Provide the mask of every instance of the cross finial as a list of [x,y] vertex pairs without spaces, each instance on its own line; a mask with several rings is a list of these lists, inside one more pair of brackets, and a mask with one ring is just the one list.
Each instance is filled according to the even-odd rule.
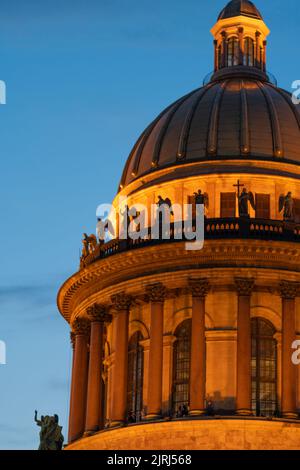
[[240,183],[240,179],[239,181],[238,179],[237,184],[233,185],[233,186],[238,188],[238,196],[240,196],[240,189],[245,186],[244,184]]

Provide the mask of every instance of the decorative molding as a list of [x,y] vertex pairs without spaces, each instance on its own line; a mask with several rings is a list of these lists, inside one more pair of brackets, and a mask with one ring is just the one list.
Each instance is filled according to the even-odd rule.
[[112,315],[108,313],[107,308],[108,307],[102,304],[96,303],[89,307],[88,307],[86,311],[89,318],[91,322],[99,322],[106,323],[104,322],[110,323],[112,320]]
[[[243,269],[251,270],[255,269],[256,273],[266,273],[276,269],[277,283],[277,289],[280,279],[284,270],[288,279],[290,271],[294,277],[298,273],[300,280],[300,246],[294,242],[272,242],[272,246],[268,241],[238,240],[233,244],[231,240],[216,240],[205,242],[203,250],[196,252],[185,251],[183,244],[176,243],[140,249],[133,252],[128,252],[105,259],[100,260],[82,271],[75,274],[65,282],[58,295],[58,307],[62,315],[69,323],[74,315],[81,311],[81,306],[95,294],[99,299],[99,292],[103,292],[104,296],[100,297],[101,302],[109,302],[112,294],[118,290],[127,290],[127,283],[131,284],[133,280],[140,280],[152,276],[160,277],[166,273],[170,276],[182,274],[182,282],[186,285],[188,277],[183,275],[184,272],[202,269],[206,271],[212,268],[220,270],[227,269],[239,271]],[[218,287],[218,281],[209,276],[213,291]],[[142,288],[134,291],[134,296],[143,294]],[[274,281],[268,286],[275,286]],[[109,294],[104,293],[109,290]]]
[[90,332],[90,323],[87,319],[83,318],[76,317],[72,323],[72,332],[73,332],[75,336],[83,335],[85,336],[89,336]]
[[251,296],[254,287],[255,279],[253,278],[244,278],[236,277],[235,279],[235,283],[237,291],[239,296]]
[[300,283],[291,281],[284,280],[280,282],[280,294],[283,299],[287,299],[294,300],[300,293]]
[[210,289],[210,283],[208,279],[206,278],[201,278],[197,279],[193,278],[189,278],[189,289],[192,294],[193,297],[204,298],[206,297]]
[[111,300],[113,305],[113,308],[118,311],[127,310],[129,309],[132,304],[133,301],[132,296],[129,295],[124,292],[121,292],[111,296]]
[[165,301],[167,293],[167,289],[166,288],[162,283],[158,282],[158,283],[151,284],[147,286],[146,287],[146,295],[148,299],[149,302],[158,303],[162,303]]

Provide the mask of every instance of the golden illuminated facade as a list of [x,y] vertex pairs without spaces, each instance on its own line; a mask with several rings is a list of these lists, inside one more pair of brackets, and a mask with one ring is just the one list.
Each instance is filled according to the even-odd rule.
[[[256,7],[250,2],[232,0],[222,11],[214,28],[215,69],[207,83],[170,106],[146,129],[137,142],[125,166],[118,193],[113,203],[118,209],[120,198],[127,196],[129,206],[143,203],[149,210],[161,196],[181,205],[193,201],[193,194],[201,189],[208,199],[205,217],[205,244],[201,251],[188,251],[183,240],[113,240],[86,250],[79,271],[66,281],[58,295],[59,310],[71,327],[74,351],[69,422],[69,449],[297,449],[300,441],[300,368],[291,361],[293,341],[300,338],[300,264],[300,114],[289,93],[277,87],[266,69],[266,41],[269,31]],[[255,204],[247,217],[240,217],[236,193],[238,184],[254,195]],[[292,192],[292,214],[286,206],[284,217],[278,202]]]

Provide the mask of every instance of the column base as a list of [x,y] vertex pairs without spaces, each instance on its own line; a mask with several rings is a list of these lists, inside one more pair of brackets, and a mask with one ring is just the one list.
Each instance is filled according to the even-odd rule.
[[122,427],[124,425],[124,421],[120,421],[114,420],[116,421],[112,421],[109,425],[109,429],[110,428]]
[[238,409],[240,410],[236,410],[236,415],[239,416],[253,416],[253,412],[249,409]]
[[85,431],[83,437],[89,437],[96,433],[99,429],[95,429],[95,430],[92,431],[92,430]]
[[289,419],[297,419],[299,417],[298,413],[294,412],[282,412],[282,418]]
[[154,414],[147,414],[144,418],[145,421],[157,420],[162,418],[161,414],[156,414],[152,413]]
[[203,410],[198,409],[194,410],[190,410],[189,412],[189,416],[193,417],[194,416],[202,416],[206,414],[206,410]]

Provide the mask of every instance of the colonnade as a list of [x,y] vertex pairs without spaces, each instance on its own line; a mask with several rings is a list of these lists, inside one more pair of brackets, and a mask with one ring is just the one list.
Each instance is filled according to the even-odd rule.
[[[104,334],[105,324],[113,321],[113,336],[114,366],[112,370],[110,404],[111,413],[109,426],[114,427],[126,422],[127,415],[127,383],[129,315],[133,300],[132,296],[123,292],[111,297],[111,308],[113,315],[108,312],[107,306],[96,304],[88,308],[86,318],[76,318],[72,324],[72,336],[74,348],[69,423],[69,442],[73,442],[83,436],[95,432],[103,427],[104,421],[102,403],[103,399],[101,382],[104,348]],[[209,279],[201,278],[189,280],[189,288],[192,295],[192,318],[191,357],[189,395],[189,414],[193,416],[202,415],[205,411],[206,342],[205,337],[205,306],[210,287]],[[160,282],[146,286],[145,297],[150,304],[150,348],[149,353],[147,409],[145,420],[160,419],[162,406],[164,313],[164,305],[168,292],[167,288]],[[238,308],[237,319],[237,371],[236,414],[243,416],[251,415],[251,324],[250,313],[251,297],[256,281],[250,278],[235,278]],[[297,416],[296,397],[296,369],[291,360],[291,346],[296,336],[296,308],[295,300],[299,292],[299,284],[291,281],[282,281],[279,286],[282,303],[282,390],[281,413],[284,418],[293,418]]]

